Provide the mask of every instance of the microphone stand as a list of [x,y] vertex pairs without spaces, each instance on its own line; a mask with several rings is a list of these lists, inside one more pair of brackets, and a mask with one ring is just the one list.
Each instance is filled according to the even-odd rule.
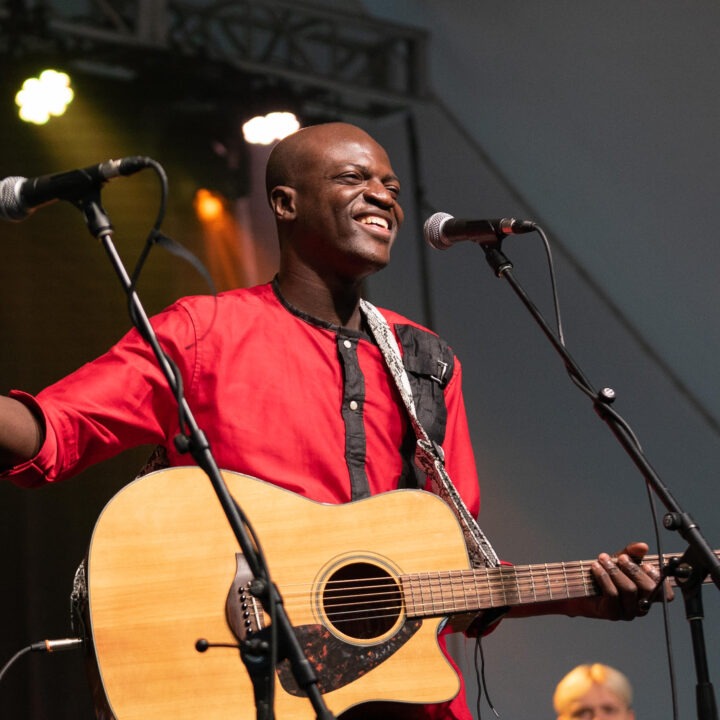
[[647,460],[625,423],[610,407],[615,398],[614,390],[606,388],[598,392],[594,390],[564,346],[512,274],[513,265],[503,253],[500,239],[480,243],[487,261],[497,277],[506,279],[531,314],[562,359],[573,382],[591,398],[595,411],[608,426],[667,509],[663,522],[666,529],[678,532],[689,545],[681,559],[666,566],[660,557],[662,571],[665,576],[672,575],[681,589],[685,603],[686,617],[690,625],[696,671],[696,703],[699,720],[719,720],[712,684],[709,679],[703,628],[702,586],[707,575],[720,589],[720,562],[689,514],[684,512]]
[[[204,433],[198,426],[184,396],[179,397],[181,389],[168,356],[163,352],[156,335],[112,240],[113,230],[109,219],[100,203],[99,187],[75,203],[82,211],[91,234],[101,242],[130,301],[131,316],[141,334],[149,343],[178,402],[188,430],[188,435],[179,434],[174,441],[179,452],[189,452],[203,471],[208,475],[254,578],[251,584],[251,593],[259,598],[273,621],[269,631],[276,634],[283,657],[287,658],[299,687],[305,691],[319,720],[334,720],[334,716],[328,709],[318,687],[318,681],[312,666],[306,657],[287,617],[279,591],[272,582],[247,532],[242,512],[227,488]],[[240,642],[240,650],[253,684],[258,720],[272,720],[275,714],[271,703],[274,673],[272,646],[259,631],[256,638]]]

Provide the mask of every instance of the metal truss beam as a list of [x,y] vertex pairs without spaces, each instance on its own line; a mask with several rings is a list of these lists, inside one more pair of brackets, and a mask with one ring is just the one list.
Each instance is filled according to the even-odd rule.
[[315,102],[362,115],[377,116],[410,106],[426,97],[426,35],[423,31],[292,0],[243,0],[199,2],[172,0],[47,0],[41,3],[27,0],[0,0],[0,63],[41,53],[79,64],[111,67],[138,75],[177,64],[179,68],[193,67],[202,81],[201,67],[215,78],[220,68],[224,79],[236,77],[252,78],[256,86],[276,82],[300,95],[310,95]]

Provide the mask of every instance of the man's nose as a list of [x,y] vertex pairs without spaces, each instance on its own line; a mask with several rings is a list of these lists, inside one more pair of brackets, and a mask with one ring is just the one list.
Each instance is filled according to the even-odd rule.
[[367,185],[365,192],[366,199],[382,205],[386,207],[391,207],[393,204],[395,199],[392,193],[382,182],[370,180]]

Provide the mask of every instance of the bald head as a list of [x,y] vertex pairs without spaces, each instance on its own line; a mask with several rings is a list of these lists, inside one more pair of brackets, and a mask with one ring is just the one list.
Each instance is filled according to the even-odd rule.
[[358,281],[388,265],[391,250],[403,220],[403,212],[399,200],[400,184],[384,148],[362,129],[346,123],[328,123],[308,127],[289,136],[275,146],[267,162],[266,179],[269,202],[275,218],[280,249],[280,275],[286,279],[292,275],[318,278],[334,287],[346,286],[355,303]]
[[378,143],[367,133],[355,125],[339,122],[333,122],[305,127],[285,138],[274,147],[267,162],[266,173],[266,191],[269,200],[273,188],[281,185],[296,186],[305,173],[321,159],[325,150],[339,143],[355,140],[373,144],[382,150]]

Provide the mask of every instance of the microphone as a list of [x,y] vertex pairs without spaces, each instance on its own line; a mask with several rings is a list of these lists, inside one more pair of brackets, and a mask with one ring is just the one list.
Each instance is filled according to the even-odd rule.
[[458,242],[469,240],[482,245],[496,243],[507,235],[527,233],[537,229],[536,224],[531,221],[506,218],[495,220],[467,220],[457,219],[447,213],[437,212],[426,220],[423,231],[426,242],[435,249],[444,250]]
[[133,156],[115,160],[111,160],[81,169],[41,176],[29,179],[22,177],[8,177],[0,181],[0,219],[17,222],[25,219],[37,208],[59,200],[72,201],[79,200],[111,179],[136,173],[150,165],[150,159],[142,156]]

